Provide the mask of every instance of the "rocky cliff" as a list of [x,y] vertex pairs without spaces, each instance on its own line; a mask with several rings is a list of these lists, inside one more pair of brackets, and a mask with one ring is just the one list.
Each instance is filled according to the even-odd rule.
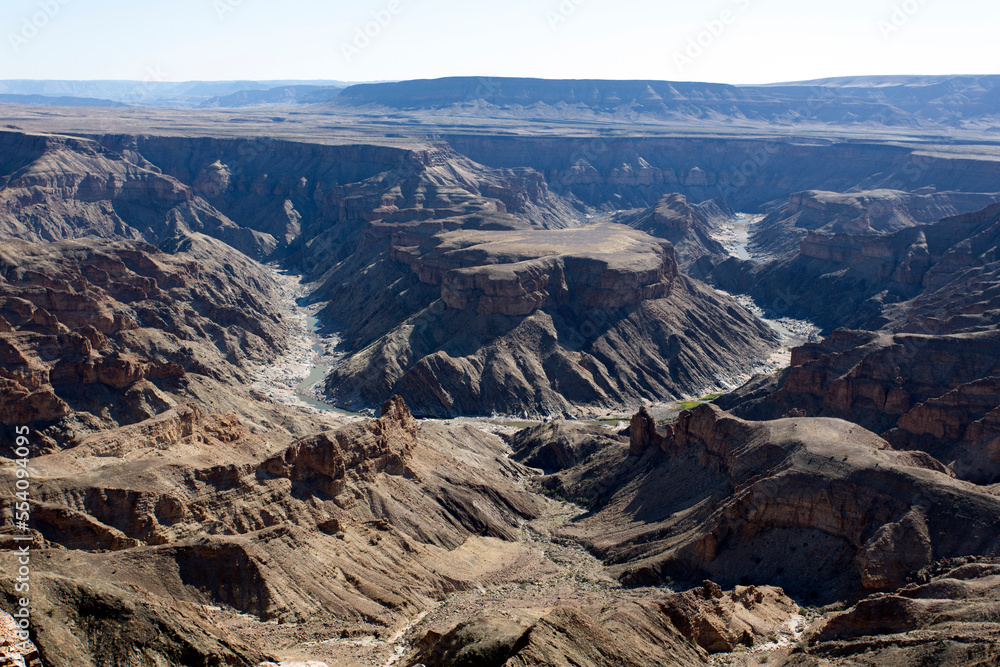
[[[256,436],[234,415],[210,415],[195,407],[177,408],[144,423],[96,434],[70,449],[32,459],[32,587],[35,602],[52,613],[33,616],[36,642],[45,665],[87,664],[88,660],[125,665],[112,653],[128,649],[135,637],[149,635],[144,654],[171,664],[210,664],[213,655],[236,665],[256,665],[281,647],[267,621],[315,624],[319,635],[387,628],[456,591],[471,589],[518,563],[540,567],[545,557],[517,545],[519,523],[537,517],[551,502],[523,490],[521,481],[531,471],[506,459],[503,441],[476,429],[450,429],[440,424],[417,424],[399,398],[386,403],[378,419],[355,422],[290,443],[275,432]],[[0,532],[0,561],[17,563],[9,527]],[[10,461],[0,467],[0,486],[13,491],[17,465]],[[13,596],[13,576],[0,576],[2,595]]]
[[780,377],[750,384],[718,402],[740,415],[767,420],[794,413],[815,416],[832,416],[850,420],[883,435],[897,449],[928,451],[961,478],[987,485],[1000,481],[996,450],[996,423],[1000,400],[995,390],[1000,369],[1000,338],[995,330],[949,335],[896,334],[837,330],[822,342],[793,349],[791,365]]
[[368,405],[385,394],[400,393],[418,413],[439,416],[498,413],[559,414],[700,392],[754,366],[769,350],[774,335],[734,302],[679,274],[670,245],[625,227],[600,223],[564,230],[519,229],[489,232],[497,218],[465,220],[471,228],[437,232],[438,225],[409,226],[384,238],[385,225],[373,224],[370,244],[328,277],[319,294],[330,299],[329,315],[344,322],[351,354],[327,378],[327,392],[345,405]]
[[880,433],[897,448],[929,452],[961,478],[985,484],[997,482],[995,410],[1000,406],[994,391],[997,373],[997,344],[998,224],[1000,209],[993,204],[979,212],[950,218],[875,238],[812,233],[802,243],[798,258],[750,268],[729,261],[715,268],[722,283],[734,286],[747,277],[746,288],[775,309],[815,316],[823,325],[843,320],[862,330],[834,330],[824,341],[793,350],[790,368],[778,377],[758,379],[718,402],[745,418],[772,419],[791,414],[841,417]]
[[5,425],[28,425],[44,431],[50,446],[66,446],[74,433],[142,421],[171,407],[176,401],[170,396],[200,378],[219,383],[245,383],[257,366],[274,360],[287,346],[288,324],[282,319],[277,285],[270,273],[232,248],[203,235],[187,235],[168,239],[161,249],[144,243],[90,239],[42,244],[7,240],[0,249],[0,345],[2,349],[0,420]]
[[343,244],[352,247],[363,224],[406,210],[443,209],[504,211],[545,227],[563,227],[576,223],[578,212],[549,190],[543,176],[530,168],[490,169],[458,154],[445,144],[423,145],[418,151],[374,144],[337,146],[266,139],[232,139],[161,137],[103,134],[88,138],[3,131],[0,138],[5,156],[0,169],[0,234],[35,241],[91,236],[121,239],[140,239],[154,244],[181,232],[201,232],[220,239],[255,259],[293,255],[306,270],[323,261],[319,251],[337,256]]
[[660,198],[656,205],[639,213],[616,216],[617,222],[671,242],[681,268],[685,268],[702,257],[709,256],[724,260],[729,255],[720,243],[711,237],[711,233],[724,221],[735,214],[724,202],[710,201],[694,205],[689,204],[685,196],[675,193]]
[[687,412],[658,438],[630,450],[624,444],[554,476],[565,493],[592,498],[591,514],[560,532],[588,542],[620,578],[634,584],[651,584],[666,578],[685,581],[707,576],[728,586],[742,580],[779,585],[805,601],[839,599],[865,589],[884,589],[902,585],[912,573],[940,558],[973,554],[993,557],[1000,548],[993,526],[1000,518],[1000,505],[989,491],[955,479],[944,466],[925,453],[896,451],[884,439],[848,421],[817,418],[793,418],[756,422],[740,420],[709,404]]
[[88,237],[144,240],[155,244],[178,233],[201,232],[222,240],[252,257],[263,258],[270,254],[276,246],[274,237],[241,226],[217,210],[190,188],[138,156],[110,150],[93,140],[68,136],[23,134],[6,130],[0,133],[0,145],[5,156],[0,171],[0,232],[3,236],[35,241],[50,241]]
[[743,137],[720,137],[604,136],[600,137],[500,136],[493,134],[452,132],[441,136],[457,151],[484,165],[495,167],[530,166],[544,175],[551,191],[594,208],[613,209],[653,207],[663,195],[679,192],[695,203],[719,198],[737,211],[753,212],[772,202],[786,202],[791,193],[812,190],[835,192],[884,189],[912,192],[933,186],[936,192],[995,193],[1000,164],[990,156],[971,156],[898,145],[845,141],[838,138],[814,140],[773,136],[763,139]]
[[272,235],[307,269],[317,265],[317,252],[337,254],[340,243],[352,248],[364,223],[389,217],[418,217],[425,212],[448,209],[452,212],[503,211],[548,228],[575,224],[578,213],[550,191],[539,173],[529,168],[492,169],[476,163],[441,143],[426,144],[415,150],[373,144],[333,145],[264,139],[191,139],[175,137],[105,136],[101,142],[127,154],[136,153],[185,184],[211,204],[248,228]]
[[[769,257],[780,256],[793,256],[799,251],[808,256],[814,256],[818,243],[806,239],[814,233],[829,237],[837,234],[868,237],[890,234],[909,227],[936,222],[944,218],[977,211],[1000,199],[1000,195],[953,192],[934,192],[932,187],[926,191],[908,192],[889,190],[878,190],[844,193],[813,191],[798,192],[789,196],[787,203],[770,212],[754,229],[750,243],[755,254]],[[862,241],[872,244],[878,243],[877,239],[866,238]]]
[[997,601],[1000,570],[995,560],[968,557],[942,561],[920,571],[913,582],[890,595],[875,595],[862,600],[852,607],[815,624],[808,632],[806,654],[821,659],[835,656],[849,659],[862,652],[882,664],[916,664],[927,661],[943,665],[988,664],[998,659],[996,630],[989,611]]
[[830,331],[838,327],[874,330],[883,328],[920,333],[945,333],[993,327],[1000,321],[997,316],[998,248],[1000,241],[1000,205],[994,204],[979,211],[877,237],[811,232],[800,244],[799,254],[793,258],[760,264],[731,259],[706,269],[708,280],[732,292],[752,294],[760,305],[773,312],[811,319]]

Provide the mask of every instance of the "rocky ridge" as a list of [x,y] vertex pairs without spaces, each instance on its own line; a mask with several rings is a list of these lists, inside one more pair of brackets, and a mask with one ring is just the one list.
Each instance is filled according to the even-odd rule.
[[191,232],[205,233],[221,240],[252,257],[262,259],[274,250],[276,243],[273,236],[242,227],[216,209],[191,189],[140,157],[109,150],[96,141],[78,137],[26,134],[4,130],[0,134],[4,157],[0,170],[0,231],[5,237],[44,242],[92,236],[103,238],[144,240],[154,244],[180,233]]
[[1000,195],[956,192],[936,192],[930,187],[925,190],[910,192],[883,189],[843,193],[812,191],[793,193],[784,204],[769,213],[754,229],[751,241],[755,253],[773,257],[794,256],[797,251],[807,255],[813,244],[799,244],[812,233],[828,237],[836,234],[867,237],[890,234],[910,227],[934,223],[944,218],[977,211],[1000,199]]
[[617,216],[616,221],[672,243],[680,266],[684,269],[702,257],[709,256],[724,260],[728,255],[727,250],[711,236],[722,221],[732,218],[735,214],[724,202],[714,200],[692,205],[684,195],[674,193],[660,198],[656,205],[640,213]]
[[6,240],[0,253],[0,343],[4,346],[3,393],[0,421],[7,425],[32,425],[42,431],[52,447],[68,445],[67,432],[101,430],[146,419],[176,404],[170,395],[200,380],[228,383],[245,381],[254,367],[272,360],[284,349],[286,330],[278,309],[276,284],[266,270],[222,243],[199,234],[170,238],[159,248],[144,243],[87,239],[45,244]]
[[[855,424],[835,419],[793,418],[754,422],[738,419],[710,404],[682,413],[676,424],[664,430],[650,429],[647,417],[641,413],[630,426],[630,437],[575,466],[551,474],[539,482],[569,497],[587,498],[592,513],[558,533],[588,543],[622,582],[643,585],[670,579],[686,582],[706,576],[728,587],[747,580],[779,585],[802,600],[828,601],[905,584],[907,577],[939,558],[970,554],[993,556],[998,548],[994,527],[1000,519],[1000,504],[987,490],[957,480],[942,464],[923,452],[895,451],[886,441]],[[819,566],[825,573],[821,580],[811,574]]]
[[[230,664],[254,664],[274,655],[275,645],[267,643],[267,620],[312,624],[319,633],[362,632],[367,628],[390,628],[453,591],[477,586],[475,582],[520,560],[527,565],[538,558],[514,542],[519,522],[539,515],[549,502],[521,489],[516,481],[529,471],[505,459],[503,441],[471,428],[458,432],[436,424],[417,425],[401,400],[386,402],[381,418],[347,425],[289,443],[273,436],[253,435],[235,415],[207,415],[194,406],[175,408],[146,422],[91,436],[76,447],[33,459],[33,580],[55,614],[34,619],[37,641],[44,664],[86,664],[125,649],[135,633],[160,628],[161,639],[144,647],[147,658],[205,665],[212,655],[229,655]],[[113,632],[100,619],[121,608],[132,608],[131,625],[120,623]],[[11,461],[0,472],[3,486],[13,489],[15,466]],[[14,581],[0,579],[0,589],[10,599]],[[14,552],[0,551],[0,559],[17,559]],[[303,561],[303,549],[318,556]],[[94,638],[108,632],[108,644]],[[251,624],[240,613],[258,619]]]
[[[334,402],[361,406],[387,394],[398,393],[421,415],[574,413],[582,409],[602,409],[698,392],[747,371],[767,355],[775,335],[736,303],[681,275],[669,244],[622,226],[599,223],[563,230],[533,230],[498,216],[471,216],[451,221],[463,227],[407,223],[373,223],[366,235],[367,245],[328,275],[316,297],[331,300],[326,312],[345,323],[346,358],[327,379],[327,389]],[[709,321],[717,333],[711,336],[703,324]]]
[[731,292],[749,294],[766,310],[813,320],[829,331],[839,327],[873,330],[885,329],[934,334],[989,328],[998,323],[996,289],[998,264],[996,257],[1000,226],[1000,205],[994,204],[974,213],[954,217],[876,237],[811,232],[801,243],[799,253],[793,258],[760,264],[729,259],[706,270],[707,280]]

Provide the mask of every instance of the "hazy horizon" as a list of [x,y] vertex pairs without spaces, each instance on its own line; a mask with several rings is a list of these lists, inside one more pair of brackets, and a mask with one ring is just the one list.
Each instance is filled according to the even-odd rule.
[[749,85],[864,76],[978,75],[1000,73],[1000,58],[992,49],[992,26],[1000,14],[996,4],[972,0],[958,7],[924,0],[852,1],[818,7],[785,0],[723,0],[709,6],[669,2],[651,7],[633,0],[612,4],[603,0],[512,0],[504,5],[472,6],[452,0],[374,0],[356,3],[291,0],[278,7],[253,0],[186,0],[142,6],[115,0],[13,0],[0,9],[4,54],[0,80],[228,81],[297,80],[372,82],[467,76],[528,78],[687,81]]
[[[728,81],[712,81],[672,79],[584,77],[567,77],[563,78],[507,76],[497,75],[487,77],[482,75],[470,74],[445,75],[438,77],[419,77],[411,79],[360,80],[354,81],[331,79],[306,79],[291,77],[265,78],[211,79],[162,79],[153,83],[174,84],[197,83],[284,83],[288,85],[353,85],[393,83],[408,81],[455,79],[459,78],[524,79],[533,79],[547,81],[582,81],[586,80],[605,81],[656,81],[668,83],[699,83],[725,85],[740,87],[767,86],[808,83],[827,81],[861,79],[924,78],[931,79],[961,77],[1000,77],[1000,71],[985,73],[971,73],[963,72],[947,74],[925,74],[921,73],[905,74],[892,73],[886,74],[845,74],[818,78],[761,82],[757,83],[736,83]],[[102,82],[117,83],[140,83],[145,81],[138,79],[79,78],[70,79],[59,78],[5,78],[0,81],[56,82],[63,81],[94,83]]]

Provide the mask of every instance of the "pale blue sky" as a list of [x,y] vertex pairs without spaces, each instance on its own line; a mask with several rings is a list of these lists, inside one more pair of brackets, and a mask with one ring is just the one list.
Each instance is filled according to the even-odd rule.
[[[493,2],[446,0],[26,0],[4,0],[0,6],[0,79],[145,79],[153,76],[166,80],[281,79],[388,80],[462,75],[564,78],[634,78],[759,83],[846,75],[1000,73],[1000,55],[995,36],[1000,7],[994,0],[725,0],[695,3],[670,0],[508,0]],[[372,37],[367,45],[356,33],[368,24]],[[378,12],[391,18],[384,27],[371,22]]]

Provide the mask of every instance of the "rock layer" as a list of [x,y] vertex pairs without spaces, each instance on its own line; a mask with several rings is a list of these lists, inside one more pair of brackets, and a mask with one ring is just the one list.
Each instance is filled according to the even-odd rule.
[[718,199],[691,206],[684,195],[673,193],[662,197],[654,206],[640,213],[617,216],[616,221],[672,243],[680,266],[685,269],[700,258],[708,256],[721,260],[729,256],[723,245],[710,236],[721,222],[735,215],[728,205]]
[[831,258],[821,245],[811,240],[813,234],[829,237],[836,235],[868,237],[862,241],[872,243],[872,237],[889,234],[907,228],[936,222],[945,218],[976,211],[1000,199],[1000,195],[956,192],[934,192],[932,187],[930,192],[908,192],[893,190],[871,190],[859,192],[841,193],[810,190],[789,195],[787,203],[772,212],[754,228],[751,241],[755,253],[767,256],[794,256],[798,251],[809,257]]
[[[708,404],[683,413],[660,448],[648,448],[642,459],[622,458],[621,450],[609,449],[605,455],[559,475],[565,492],[598,498],[591,515],[561,532],[588,542],[623,580],[634,584],[653,583],[667,577],[684,580],[706,575],[727,585],[745,579],[781,586],[806,599],[831,599],[863,589],[890,588],[904,584],[907,576],[938,558],[970,554],[994,555],[1000,547],[991,526],[1000,519],[1000,505],[991,494],[951,477],[941,464],[925,454],[895,451],[882,439],[856,425],[834,419],[794,418],[755,423],[737,419]],[[822,580],[810,575],[818,566],[825,571]],[[610,482],[610,492],[594,492]]]
[[988,484],[1000,480],[996,454],[996,422],[1000,401],[996,390],[1000,364],[1000,339],[996,330],[942,336],[837,330],[822,342],[793,349],[791,365],[781,376],[749,384],[718,402],[741,416],[759,419],[774,419],[790,413],[845,418],[883,435],[895,448],[926,451],[965,480]]
[[167,392],[194,374],[219,382],[245,381],[256,365],[274,360],[286,347],[287,326],[280,315],[277,284],[267,271],[224,244],[199,234],[169,239],[160,249],[141,242],[118,242],[89,239],[48,244],[6,241],[0,251],[0,355],[3,359],[0,380],[4,389],[0,402],[0,422],[6,425],[31,425],[46,429],[66,446],[66,430],[80,432],[142,421],[176,404]]
[[[528,230],[490,231],[481,227],[497,218],[467,220],[475,228],[439,232],[430,225],[421,240],[413,226],[388,238],[375,239],[329,277],[320,292],[332,300],[327,312],[347,323],[348,356],[329,376],[326,387],[332,399],[343,405],[364,406],[397,392],[421,415],[573,413],[702,392],[754,367],[773,345],[774,334],[735,302],[678,273],[669,244],[622,226],[599,223],[566,230]],[[383,248],[388,240],[391,255],[406,263],[389,261]]]

